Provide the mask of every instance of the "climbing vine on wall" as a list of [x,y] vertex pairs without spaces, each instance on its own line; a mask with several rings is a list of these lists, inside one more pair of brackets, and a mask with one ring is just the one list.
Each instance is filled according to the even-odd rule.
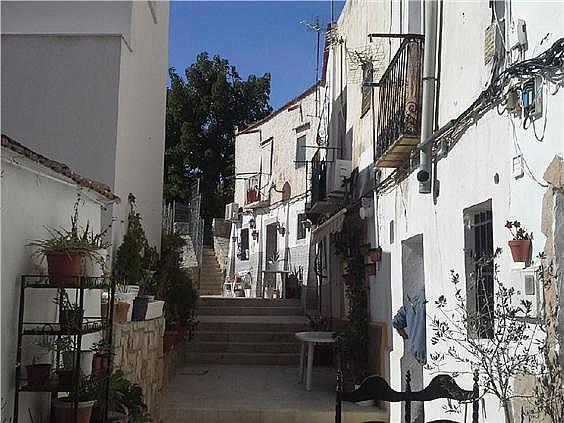
[[345,292],[347,303],[347,320],[343,329],[338,335],[338,343],[343,367],[352,371],[354,380],[358,382],[365,376],[368,359],[368,296],[365,281],[364,258],[360,251],[362,233],[360,224],[354,218],[346,216],[343,230],[336,237],[335,242],[337,253],[345,258],[345,271],[344,278],[346,287]]

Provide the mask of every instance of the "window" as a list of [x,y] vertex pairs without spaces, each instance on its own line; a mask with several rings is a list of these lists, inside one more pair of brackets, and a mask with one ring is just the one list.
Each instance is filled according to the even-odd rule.
[[250,229],[246,228],[245,229],[241,229],[241,233],[240,252],[240,260],[249,260],[249,230]]
[[[366,86],[363,84],[361,88],[362,92],[361,117],[366,114],[366,112],[370,109],[371,105],[372,95],[372,86]],[[373,76],[373,68],[372,63],[368,63],[363,65],[363,83],[368,82],[372,82]]]
[[304,239],[306,236],[306,229],[305,224],[304,224],[307,219],[305,212],[304,213],[298,214],[297,225],[297,240]]
[[297,168],[303,167],[305,165],[306,161],[306,136],[304,135],[298,138],[296,143],[295,166]]
[[465,234],[465,269],[467,285],[467,304],[468,312],[471,322],[469,335],[481,338],[493,338],[494,280],[494,265],[492,260],[484,260],[494,254],[491,200],[464,210]]

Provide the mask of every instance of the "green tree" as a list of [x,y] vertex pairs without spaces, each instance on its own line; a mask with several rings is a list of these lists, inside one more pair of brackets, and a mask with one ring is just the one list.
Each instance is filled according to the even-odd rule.
[[199,177],[202,196],[202,214],[208,225],[212,224],[210,218],[223,215],[223,206],[232,200],[234,184],[234,132],[268,115],[272,110],[269,104],[270,86],[270,73],[259,77],[251,74],[245,81],[240,77],[235,68],[225,59],[217,55],[211,58],[204,52],[198,55],[196,62],[186,69],[184,78],[177,74],[174,68],[169,69],[170,85],[167,95],[167,107],[164,194],[167,200],[189,201],[191,184]]

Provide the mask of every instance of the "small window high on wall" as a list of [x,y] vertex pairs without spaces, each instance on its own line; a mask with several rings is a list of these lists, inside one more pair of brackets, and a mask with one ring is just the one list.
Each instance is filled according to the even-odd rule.
[[[373,89],[371,85],[364,85],[361,87],[362,93],[361,117],[365,115],[370,109],[372,101],[372,89]],[[362,66],[363,78],[363,82],[368,83],[372,83],[373,77],[373,67],[372,63],[367,63]]]
[[306,136],[304,135],[297,138],[296,146],[295,163],[295,167],[298,168],[305,166],[306,162]]
[[493,260],[484,260],[494,255],[493,226],[491,200],[484,202],[463,210],[465,243],[465,266],[467,301],[467,311],[472,320],[469,335],[481,338],[493,338],[494,286],[494,265]]
[[249,229],[247,228],[243,228],[245,229],[241,229],[241,233],[240,252],[240,260],[249,260]]

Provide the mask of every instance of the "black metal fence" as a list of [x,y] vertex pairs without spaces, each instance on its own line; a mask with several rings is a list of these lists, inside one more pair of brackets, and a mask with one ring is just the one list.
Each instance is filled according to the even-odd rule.
[[186,203],[174,201],[163,205],[163,231],[166,233],[175,233],[190,236],[198,264],[201,265],[202,260],[204,233],[204,221],[201,217],[201,202],[200,183],[199,180],[191,186],[191,191],[190,202]]
[[421,113],[423,47],[423,36],[413,35],[404,39],[379,82],[379,104],[376,153],[376,159],[382,156],[391,145],[402,136],[418,136],[420,132]]

